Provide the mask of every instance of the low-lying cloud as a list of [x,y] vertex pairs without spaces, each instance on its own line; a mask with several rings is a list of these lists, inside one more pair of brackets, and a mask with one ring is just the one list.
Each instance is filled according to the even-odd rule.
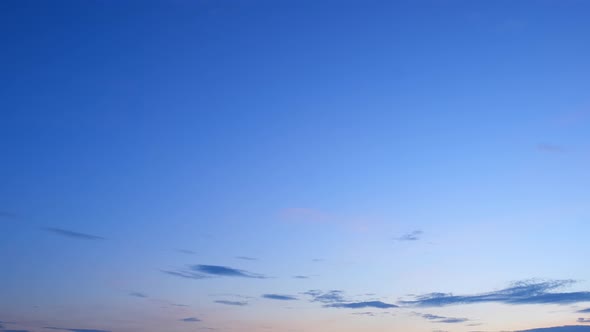
[[528,280],[514,283],[509,287],[501,290],[478,294],[468,295],[454,295],[451,293],[430,293],[414,297],[412,300],[400,301],[400,304],[409,306],[430,307],[436,307],[463,304],[488,303],[521,304],[568,304],[580,302],[590,301],[590,292],[583,291],[579,292],[549,292],[576,282],[572,280],[561,280],[543,281],[541,282]]

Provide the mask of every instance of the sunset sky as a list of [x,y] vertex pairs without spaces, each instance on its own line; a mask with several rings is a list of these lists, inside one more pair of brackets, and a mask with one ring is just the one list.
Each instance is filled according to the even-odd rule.
[[590,332],[590,0],[418,0],[412,1],[336,0],[116,0],[0,0],[0,332],[198,332],[427,332],[512,331],[556,327],[546,332]]

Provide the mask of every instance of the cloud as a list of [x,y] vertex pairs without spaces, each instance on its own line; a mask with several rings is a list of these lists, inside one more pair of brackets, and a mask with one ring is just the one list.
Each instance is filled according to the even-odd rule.
[[311,296],[311,302],[319,302],[324,304],[323,306],[327,308],[347,308],[351,309],[370,308],[386,309],[387,308],[395,308],[399,306],[387,303],[380,301],[360,301],[354,302],[346,300],[343,295],[343,291],[339,290],[332,290],[325,292],[318,290],[310,290],[301,294]]
[[190,317],[186,318],[180,319],[180,321],[187,322],[200,322],[201,320],[195,317]]
[[577,321],[579,323],[590,323],[590,318],[578,318]]
[[195,252],[191,250],[183,249],[175,249],[175,251],[181,253],[189,255],[191,255],[195,254]]
[[7,329],[3,329],[1,330],[0,331],[1,332],[31,332],[28,330],[21,330]]
[[541,143],[537,145],[537,149],[544,152],[551,153],[561,153],[566,152],[566,149],[560,146],[551,144],[543,143]]
[[48,227],[50,228],[43,228],[43,230],[62,236],[75,239],[92,240],[105,240],[105,238],[99,236],[82,233],[75,232],[58,228],[54,228]]
[[43,327],[46,329],[58,330],[74,332],[112,332],[110,331],[105,330],[89,329],[82,329],[70,328],[52,327]]
[[254,261],[258,259],[256,258],[244,256],[237,256],[234,258],[242,260]]
[[419,316],[420,316],[425,319],[432,321],[434,323],[462,323],[468,321],[470,320],[466,318],[461,318],[449,317],[441,316],[430,314],[426,314],[414,313]]
[[263,275],[253,273],[246,271],[228,267],[223,266],[209,265],[195,265],[190,267],[191,270],[209,275],[224,277],[240,277],[247,278],[266,279],[267,277]]
[[420,237],[423,233],[424,232],[420,230],[416,230],[404,235],[396,239],[396,240],[401,241],[416,241],[420,239]]
[[298,276],[293,276],[293,278],[298,279],[308,279],[311,277],[302,275],[296,275]]
[[328,214],[318,210],[309,208],[287,208],[279,211],[279,218],[284,221],[288,222],[303,223],[325,223],[334,220],[334,216]]
[[16,215],[10,212],[6,211],[0,211],[0,221],[5,220],[12,219],[16,219],[17,217]]
[[170,275],[183,278],[190,279],[198,280],[207,278],[211,278],[207,276],[189,271],[175,271],[161,270],[161,272]]
[[573,325],[571,326],[561,326],[557,327],[539,328],[525,330],[515,331],[518,332],[590,332],[590,326]]
[[583,309],[576,312],[578,313],[590,313],[590,308],[585,308],[587,309]]
[[328,303],[345,302],[342,290],[332,290],[325,292],[318,290],[310,290],[301,294],[307,295],[312,297],[311,303],[312,302]]
[[400,301],[400,304],[411,306],[432,307],[462,304],[487,303],[522,304],[566,304],[579,302],[590,301],[590,292],[548,292],[574,283],[574,280],[561,280],[541,281],[527,280],[513,283],[510,287],[496,291],[471,295],[454,295],[450,293],[433,293],[417,296],[412,300]]
[[215,303],[227,305],[238,306],[244,306],[248,305],[248,302],[242,301],[238,301],[220,300],[216,300]]
[[393,308],[397,308],[398,306],[393,304],[385,303],[381,301],[367,301],[363,302],[359,302],[341,303],[332,303],[324,305],[324,307],[337,308],[347,308],[351,309],[370,308],[377,308],[382,309]]
[[272,294],[263,294],[262,297],[267,299],[278,300],[290,301],[291,300],[297,300],[297,298],[293,296],[288,295]]
[[130,292],[128,295],[134,297],[145,298],[149,297],[148,296],[142,293],[138,292]]

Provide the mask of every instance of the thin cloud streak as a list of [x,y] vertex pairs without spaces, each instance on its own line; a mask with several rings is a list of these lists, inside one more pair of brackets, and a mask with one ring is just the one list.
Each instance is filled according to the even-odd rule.
[[515,283],[510,287],[496,291],[472,295],[454,295],[450,293],[433,293],[417,296],[412,300],[400,301],[401,305],[424,307],[437,307],[450,305],[483,303],[500,303],[516,305],[517,304],[567,304],[581,302],[590,301],[590,292],[549,292],[549,291],[575,283],[571,280],[558,280],[539,282],[529,280]]
[[215,303],[226,305],[235,306],[244,306],[248,305],[248,302],[242,301],[238,301],[220,300],[216,300]]
[[277,300],[288,301],[297,300],[297,298],[293,296],[289,295],[273,294],[263,294],[262,297],[268,299]]
[[112,332],[108,330],[89,329],[70,328],[52,327],[43,327],[46,329],[58,330],[74,332]]
[[195,317],[190,317],[186,318],[180,319],[180,321],[187,322],[200,322],[201,320]]
[[81,233],[63,229],[50,227],[48,227],[42,229],[46,231],[57,235],[59,235],[65,237],[76,239],[91,240],[106,240],[103,237],[89,234]]
[[381,301],[367,301],[363,302],[359,302],[341,303],[333,303],[324,305],[324,307],[335,308],[361,309],[362,308],[375,308],[382,309],[397,308],[398,306],[393,304],[385,303]]
[[266,279],[267,277],[263,275],[250,272],[229,267],[224,266],[210,265],[194,265],[190,267],[191,270],[209,275],[217,276],[222,277],[240,277],[245,278]]
[[410,233],[402,235],[402,236],[397,238],[396,240],[401,241],[415,241],[419,240],[424,232],[420,230],[415,230]]

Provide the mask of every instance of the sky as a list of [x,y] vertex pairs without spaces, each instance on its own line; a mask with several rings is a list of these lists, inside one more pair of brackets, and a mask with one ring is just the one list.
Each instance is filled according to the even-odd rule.
[[235,332],[399,332],[488,331],[584,332],[590,331],[590,271],[588,263],[590,224],[590,31],[590,2],[571,0],[417,0],[413,1],[285,0],[52,1],[0,0],[0,332],[183,332],[206,331]]

